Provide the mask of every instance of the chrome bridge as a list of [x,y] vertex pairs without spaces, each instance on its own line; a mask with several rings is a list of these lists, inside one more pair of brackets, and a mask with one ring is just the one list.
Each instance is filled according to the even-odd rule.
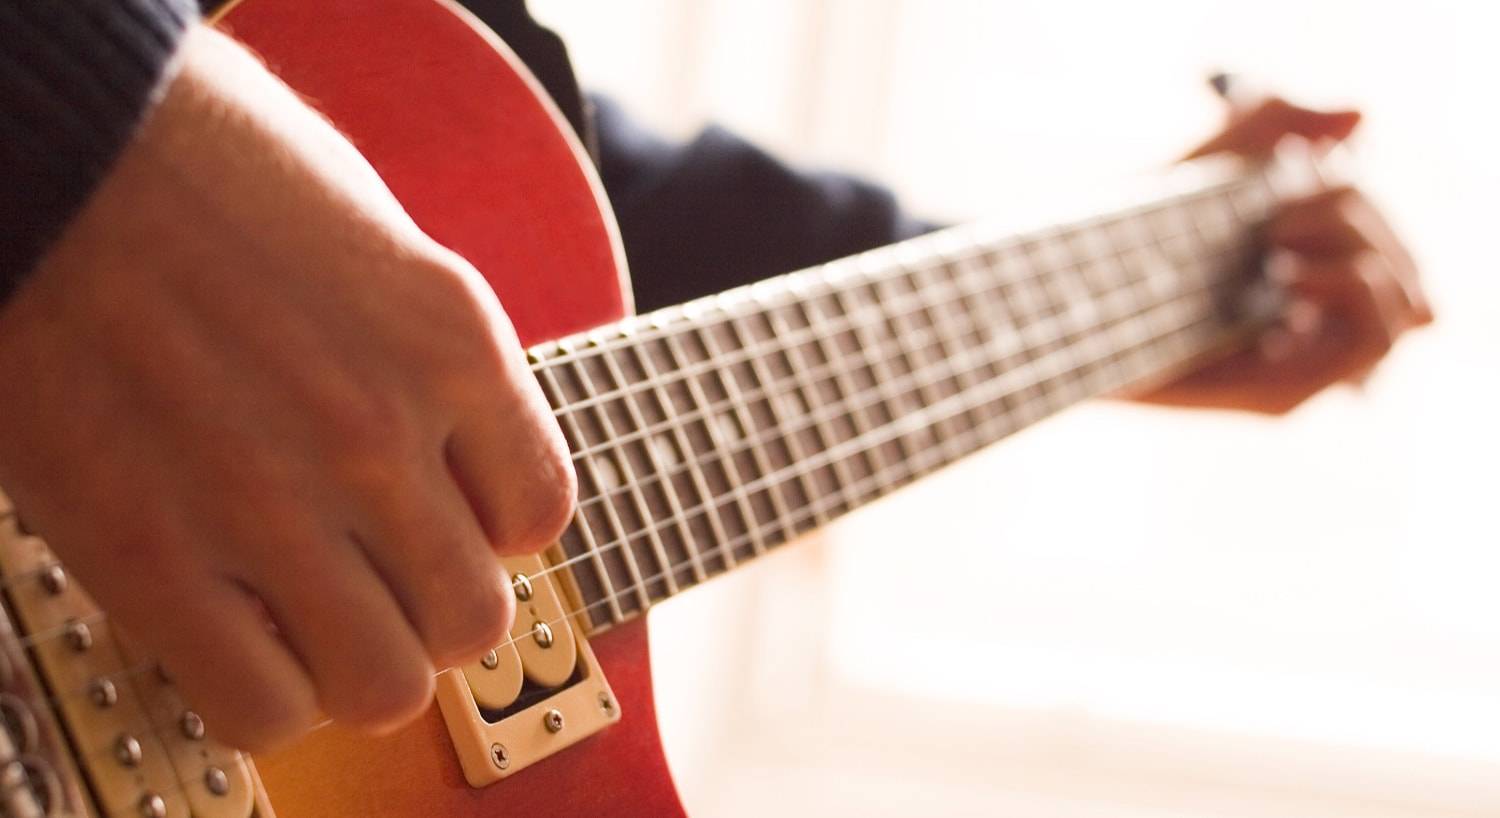
[[475,788],[493,784],[619,720],[620,708],[571,611],[577,611],[579,595],[566,574],[548,566],[542,556],[503,558],[516,592],[517,612],[509,640],[470,665],[440,674],[437,680],[437,699],[468,782]]

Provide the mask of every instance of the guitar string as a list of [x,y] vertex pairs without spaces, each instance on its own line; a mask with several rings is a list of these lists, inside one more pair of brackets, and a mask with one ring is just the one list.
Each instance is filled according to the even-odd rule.
[[[1175,221],[1188,223],[1188,230],[1163,236],[1159,230],[1152,229],[1151,214],[1164,212],[1170,208],[1166,206],[1147,205],[1137,209],[1135,217],[1139,223],[1146,226],[1150,235],[1147,243],[1113,251],[1110,255],[1118,259],[1127,253],[1146,249],[1161,250],[1167,243],[1178,239],[1194,237],[1202,239],[1202,225],[1200,220],[1179,212]],[[970,271],[965,274],[964,280],[972,279],[975,274],[971,265],[985,255],[994,255],[1006,249],[1014,250],[1029,243],[1033,248],[1043,246],[1047,230],[1038,234],[1011,238],[998,246],[993,243],[982,245],[972,242],[961,251],[962,256],[950,252],[945,253],[945,267],[959,266],[969,262]],[[1234,199],[1245,194],[1258,187],[1260,193],[1270,192],[1265,173],[1249,175],[1224,184],[1190,198],[1218,198],[1221,204],[1227,204],[1233,213],[1232,222],[1237,221],[1242,231],[1247,220]],[[642,481],[610,488],[598,496],[586,500],[582,505],[606,503],[627,492],[638,492],[643,483],[662,482],[665,486],[670,479],[685,473],[693,473],[695,468],[702,469],[700,464],[690,462],[678,464],[664,475],[659,470]],[[572,556],[536,575],[540,576],[596,557],[599,553],[627,545],[630,538],[639,534],[640,530],[627,533],[621,530],[622,538],[602,546],[588,549],[582,553]],[[1007,285],[1013,286],[1021,281],[1033,284],[1044,280],[1046,274],[1058,271],[1044,270],[1042,275],[1035,275],[1008,282],[1003,281],[997,285],[992,282],[981,282],[979,287],[959,287],[958,300],[969,298],[983,298],[987,295],[992,295],[994,290]],[[661,379],[652,379],[643,383],[623,384],[612,395],[636,402],[636,396],[662,387]],[[690,518],[714,507],[714,501],[700,503],[682,515],[674,514],[671,519],[655,521],[649,524],[659,529],[670,524],[682,525],[685,517]],[[708,459],[713,460],[728,460],[747,449],[764,444],[765,432],[750,438],[746,446],[726,451],[718,447]],[[876,312],[878,318],[883,318],[881,304],[867,304],[843,317],[847,329],[855,329],[860,323],[860,313]],[[681,433],[680,426],[690,421],[684,417],[679,417],[644,430],[645,435],[659,434],[665,432]],[[606,452],[617,455],[623,454],[623,441],[610,441],[616,444],[594,447],[593,452],[584,451],[574,458],[579,460],[591,453]],[[691,414],[705,418],[710,414],[732,405],[734,401],[726,400],[692,410]],[[597,404],[612,398],[611,394],[591,396],[588,400],[571,403],[559,410],[559,414],[587,403]],[[762,388],[756,399],[772,395],[791,394],[797,391],[797,385],[784,385],[783,389]],[[1098,263],[1101,259],[1100,255],[1081,259],[1075,254],[1071,262],[1063,267],[1076,270],[1087,264]],[[1108,221],[1100,221],[1088,226],[1095,232],[1106,231],[1125,220],[1119,218]],[[1139,280],[1123,279],[1118,286],[1106,293],[1104,298],[1139,285]],[[938,304],[919,303],[917,307],[902,314],[911,315],[928,308],[938,309],[944,306],[952,306],[951,301]],[[912,270],[906,265],[891,270],[883,271],[889,278],[913,272],[932,272],[928,270]],[[1111,320],[1101,322],[1099,326],[1105,326],[1115,321],[1127,321],[1139,314],[1117,315]],[[692,372],[684,376],[682,367],[669,373],[673,378],[673,383],[685,380]],[[549,366],[555,367],[567,361],[553,359],[538,363],[537,369]],[[718,361],[712,360],[699,363],[695,368],[711,371]],[[867,408],[871,402],[865,402],[838,413],[840,415],[851,414],[853,410]],[[1028,352],[1056,341],[1056,337],[1029,347],[1022,347]],[[980,269],[977,274],[982,278],[993,277],[994,269]],[[792,349],[791,342],[787,342],[774,349],[785,354]],[[762,351],[757,348],[736,350],[751,356]],[[805,296],[801,304],[806,305],[813,298],[826,293],[814,293],[810,296]],[[954,288],[957,283],[957,279],[944,283],[945,290]],[[873,363],[868,359],[868,346],[856,351],[865,353],[865,364]],[[1045,318],[1055,320],[1060,314],[1061,310],[1056,310]],[[636,335],[622,340],[621,347],[626,347],[625,340],[640,340]],[[1033,387],[1035,383],[1024,386],[1016,391],[1024,391]],[[1023,334],[1028,327],[1021,327],[1014,334]],[[964,370],[964,374],[970,374],[979,367]],[[780,304],[766,307],[767,314]],[[1070,232],[1075,234],[1083,232],[1083,227]],[[1200,253],[1196,261],[1202,262],[1205,257]],[[832,362],[825,369],[837,369]],[[816,337],[819,342],[827,341],[826,337]],[[840,403],[847,404],[849,399],[845,396]],[[699,489],[696,493],[701,499],[704,493]],[[969,310],[961,310],[967,319]],[[787,306],[796,306],[798,302],[792,301]],[[816,283],[827,285],[828,281],[824,280]],[[899,341],[893,340],[900,352]],[[919,300],[921,293],[912,293]],[[1110,245],[1110,241],[1106,239],[1103,244]],[[636,437],[643,437],[642,433],[636,433]],[[733,316],[742,319],[749,316]],[[634,350],[640,354],[638,345]],[[1264,205],[1263,201],[1254,205]],[[1058,236],[1051,236],[1055,241]],[[1032,326],[1039,322],[1034,320]],[[882,348],[888,344],[881,343]],[[1064,336],[1069,333],[1059,333]]]
[[[1164,339],[1202,325],[1212,327],[1213,321],[1205,319],[1196,319],[1173,326],[1171,330],[1132,346],[1132,351],[1160,344]],[[1000,415],[993,417],[985,427],[975,427],[960,434],[965,438],[986,436],[992,433],[991,424],[1010,420],[1009,416]],[[617,591],[570,613],[570,615],[584,611],[639,589],[637,584]],[[733,542],[710,547],[702,553],[710,555],[723,551],[727,547],[738,547],[744,544],[749,536],[748,532],[738,536]],[[648,583],[657,582],[668,573],[681,571],[688,567],[688,563],[677,563],[642,581]],[[972,407],[961,404],[935,418],[934,423],[953,418],[968,411]],[[945,455],[939,450],[929,450],[923,454],[925,459],[941,460]],[[1078,373],[1105,359],[1096,358],[1070,371]],[[834,495],[815,501],[821,503],[836,503],[841,500]],[[915,475],[930,464],[923,463],[914,468],[906,469]],[[932,408],[938,409],[964,396],[955,396]],[[864,483],[880,479],[882,475],[874,474],[860,481]],[[906,431],[888,429],[887,434],[902,434]],[[891,468],[907,468],[902,464],[896,464]],[[503,644],[512,644],[514,640]]]
[[[730,318],[749,317],[738,308],[786,306],[835,292],[841,287],[848,287],[844,272],[832,277],[825,271],[865,262],[888,265],[875,270],[862,269],[855,275],[866,284],[889,281],[911,271],[907,265],[888,263],[889,247],[868,254],[831,262],[811,271],[786,275],[797,282],[773,291],[778,303],[759,303],[752,294],[755,288],[777,282],[773,279],[659,311],[667,314],[662,324],[641,328],[627,318],[629,329],[604,327],[585,334],[586,345],[569,338],[542,347],[554,346],[561,351],[549,356],[545,353],[531,364],[533,371],[556,367],[649,341],[666,339],[679,331],[677,314],[695,305],[694,312]],[[931,254],[950,264],[974,262],[984,255],[1014,254],[1024,248],[1067,244],[1084,235],[1106,231],[1124,224],[1143,224],[1150,235],[1146,242],[1075,260],[1062,267],[1075,267],[1149,248],[1159,249],[1167,242],[1187,238],[1202,227],[1192,216],[1181,215],[1201,197],[1235,206],[1232,200],[1254,186],[1264,187],[1263,173],[1229,181],[1179,199],[1153,203],[1107,219],[1062,226],[988,240],[967,238],[962,248],[941,247]],[[735,350],[716,360],[698,362],[680,370],[690,375],[749,359],[749,350]],[[1187,229],[1160,235],[1150,220],[1167,213],[1179,214],[1171,220],[1188,223]],[[569,408],[584,408],[622,396],[635,385],[577,400]],[[1055,270],[1045,268],[1000,284],[1043,284]],[[910,243],[938,243],[941,235],[914,238]],[[803,334],[797,341],[807,340],[816,327],[798,329]],[[636,317],[635,322],[651,318],[654,314]],[[867,305],[863,309],[880,309],[879,305]],[[1104,240],[1115,247],[1121,242]]]
[[[614,486],[580,503],[580,509],[614,500],[625,493],[659,482],[663,483],[701,467],[701,463],[727,460],[785,434],[794,433],[821,421],[869,408],[882,399],[866,397],[851,404],[849,397],[842,398],[837,404],[826,406],[807,414],[800,424],[787,424],[758,432],[739,441],[742,445],[731,449],[717,448],[705,458],[675,464],[672,468],[658,471],[628,485]],[[1159,302],[1136,312],[1114,314],[1091,327],[1057,332],[1038,343],[1010,351],[1028,360],[1010,371],[1033,370],[1046,361],[1046,356],[1029,358],[1029,354],[1073,335],[1094,332],[1141,318],[1166,302]],[[996,359],[984,358],[981,354],[997,344],[1000,339],[994,339],[986,346],[967,350],[965,355],[944,358],[945,363],[979,361],[974,365],[952,373],[952,375],[971,375],[995,363]],[[684,522],[698,514],[711,509],[723,497],[711,497],[679,514],[653,521],[649,524],[659,528]],[[784,478],[794,469],[816,468],[824,464],[811,462],[820,459],[821,452],[774,473],[760,478],[757,483]],[[625,544],[617,540],[553,565],[546,573],[587,560],[597,551],[603,551]],[[795,393],[800,388],[797,384],[780,381],[776,385],[784,388],[763,387],[754,400]],[[726,400],[693,411],[702,418],[719,413],[732,402]],[[1010,332],[1013,337],[1023,335],[1031,328],[1056,317],[1056,315],[1038,318]],[[1041,384],[1046,379],[1037,379],[1019,387],[1009,395],[1027,391]],[[926,372],[914,371],[896,380],[902,386]],[[1174,301],[1196,297],[1212,287],[1182,293]],[[882,348],[893,346],[904,352],[899,340],[892,340],[878,345]],[[1120,293],[1136,285],[1127,281],[1108,294]],[[868,356],[869,348],[862,348],[855,353],[864,355],[863,365],[874,363]],[[924,350],[941,341],[938,333],[925,333],[939,339],[914,349]],[[950,375],[927,380],[919,385],[931,386]],[[640,534],[646,529],[634,529],[626,535],[625,540]],[[596,453],[617,453],[607,447],[595,449]],[[745,485],[748,490],[758,490],[760,485]],[[844,359],[833,363],[859,364]],[[1065,348],[1054,351],[1059,354],[1072,350]],[[858,442],[862,436],[857,436],[846,442]],[[907,312],[914,313],[925,307]],[[869,449],[860,449],[856,454]]]

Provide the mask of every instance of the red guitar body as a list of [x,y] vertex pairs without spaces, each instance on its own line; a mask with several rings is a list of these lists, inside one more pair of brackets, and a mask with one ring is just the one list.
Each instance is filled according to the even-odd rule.
[[[361,149],[421,228],[474,263],[494,288],[526,345],[620,319],[631,307],[617,231],[592,167],[565,122],[525,68],[502,43],[454,4],[438,0],[247,0],[232,7],[218,24],[260,54],[277,74],[327,116]],[[621,706],[622,721],[492,786],[474,789],[466,781],[437,707],[398,733],[376,738],[331,727],[317,731],[291,750],[256,760],[272,807],[280,818],[370,817],[463,818],[470,816],[683,816],[656,730],[645,619],[637,619],[590,641]]]

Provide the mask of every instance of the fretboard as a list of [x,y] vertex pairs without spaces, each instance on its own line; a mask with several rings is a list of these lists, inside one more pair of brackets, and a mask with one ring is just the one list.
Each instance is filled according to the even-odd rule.
[[1256,234],[1276,199],[1267,171],[1245,171],[1168,189],[1141,204],[1076,222],[1016,234],[981,226],[957,228],[622,322],[532,349],[533,366],[569,441],[580,483],[579,508],[560,545],[593,629],[602,629],[640,614],[656,602],[713,577],[1078,401],[1168,373],[1266,320],[1265,310],[1245,309],[1246,297],[1259,279]]

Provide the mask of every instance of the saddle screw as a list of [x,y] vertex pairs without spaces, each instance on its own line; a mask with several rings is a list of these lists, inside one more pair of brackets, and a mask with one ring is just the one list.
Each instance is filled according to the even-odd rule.
[[166,818],[167,812],[167,806],[163,798],[158,794],[148,792],[142,796],[138,804],[139,811],[143,818]]
[[513,578],[513,583],[514,595],[518,601],[528,601],[533,597],[534,589],[531,580],[523,573],[516,573]]
[[57,564],[53,564],[44,569],[40,576],[40,583],[47,593],[54,596],[62,594],[68,586],[68,577],[62,566]]
[[224,796],[229,792],[230,783],[226,774],[220,767],[210,766],[205,770],[204,779],[206,788],[213,796]]
[[599,693],[598,700],[602,711],[608,715],[612,715],[615,709],[615,705],[613,700],[609,693]]
[[492,649],[485,654],[481,659],[481,663],[484,668],[488,670],[493,670],[497,668],[499,663],[499,659],[497,651]]
[[547,711],[544,715],[543,719],[544,725],[549,732],[554,733],[560,732],[564,726],[564,718],[562,713],[558,710],[554,708]]
[[501,743],[493,743],[490,749],[490,753],[492,761],[497,768],[501,770],[507,769],[510,765],[510,757],[506,748]]

